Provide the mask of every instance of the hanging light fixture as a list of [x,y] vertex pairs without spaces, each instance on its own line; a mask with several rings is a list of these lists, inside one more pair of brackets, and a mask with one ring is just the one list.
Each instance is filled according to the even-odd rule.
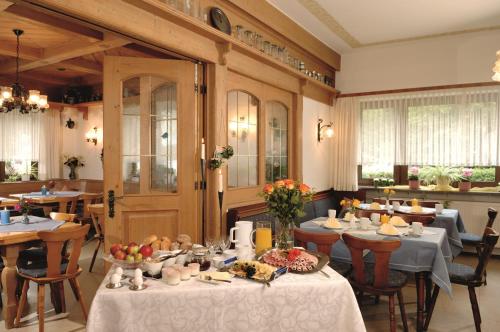
[[496,61],[494,66],[492,69],[492,70],[494,73],[493,77],[492,75],[492,80],[495,81],[500,82],[500,50],[496,52]]
[[20,49],[19,38],[24,32],[23,30],[15,29],[13,31],[17,38],[16,59],[16,82],[10,87],[4,86],[0,87],[0,113],[2,112],[6,113],[11,111],[16,110],[23,114],[34,113],[40,111],[44,112],[49,107],[47,95],[40,95],[40,91],[36,90],[31,90],[27,93],[24,87],[19,82],[19,47]]

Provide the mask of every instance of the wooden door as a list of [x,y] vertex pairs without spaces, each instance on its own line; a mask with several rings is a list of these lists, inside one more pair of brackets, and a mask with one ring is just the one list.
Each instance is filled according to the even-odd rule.
[[112,190],[115,196],[114,216],[109,216],[108,196],[105,205],[106,224],[105,243],[106,250],[112,243],[133,241],[140,242],[148,235],[167,236],[173,240],[181,233],[189,234],[195,241],[199,241],[201,225],[199,220],[197,192],[195,188],[197,173],[195,158],[196,154],[197,116],[195,89],[195,64],[185,61],[106,56],[104,60],[104,180],[105,196]]

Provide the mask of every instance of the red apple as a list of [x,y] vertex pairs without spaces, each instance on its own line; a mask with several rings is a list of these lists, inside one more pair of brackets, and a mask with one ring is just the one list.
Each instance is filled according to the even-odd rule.
[[132,255],[133,255],[139,252],[139,247],[137,245],[131,246],[129,245],[127,248],[127,254]]
[[140,248],[140,253],[141,253],[143,257],[148,258],[146,257],[151,257],[153,253],[153,249],[152,247],[148,245],[145,245]]
[[118,260],[124,260],[126,257],[127,256],[126,253],[120,250],[118,251],[114,254],[114,258]]
[[137,246],[139,245],[135,242],[130,242],[128,245],[128,247],[132,247]]
[[122,246],[121,244],[117,243],[113,244],[110,248],[110,253],[113,255],[115,255],[116,252],[120,250],[121,250]]

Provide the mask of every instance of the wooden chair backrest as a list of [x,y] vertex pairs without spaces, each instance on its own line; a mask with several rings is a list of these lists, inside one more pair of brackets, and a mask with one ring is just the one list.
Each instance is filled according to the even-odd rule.
[[371,218],[371,214],[373,213],[377,213],[381,215],[385,214],[389,214],[387,210],[374,210],[362,209],[358,209],[355,214],[356,216],[356,217],[360,218],[364,217]]
[[492,228],[497,216],[497,210],[496,210],[492,208],[488,208],[488,217],[487,228]]
[[88,224],[80,227],[70,228],[60,228],[55,231],[42,231],[38,232],[39,238],[46,243],[47,251],[47,278],[57,277],[61,276],[61,262],[62,258],[61,253],[64,245],[67,240],[72,242],[71,251],[69,255],[69,261],[65,273],[69,275],[74,274],[78,268],[78,262],[85,237],[91,225]]
[[102,203],[98,204],[89,204],[87,207],[89,213],[93,223],[95,229],[98,235],[102,235],[104,227],[103,228],[104,216],[104,207]]
[[90,213],[88,209],[89,204],[94,204],[102,202],[103,197],[103,193],[86,193],[79,195],[78,199],[83,201],[83,217],[86,218],[90,217]]
[[[76,207],[78,200],[78,196],[74,196],[76,197],[59,197],[58,196],[57,201],[59,204],[58,212],[63,213],[70,213],[74,214],[76,211]],[[68,204],[70,204],[69,211],[68,208]]]
[[50,214],[50,218],[57,221],[73,222],[77,216],[76,214],[63,213],[59,212],[51,212]]
[[340,234],[332,232],[331,233],[313,232],[309,232],[295,227],[294,232],[294,238],[299,246],[307,248],[307,243],[310,242],[316,244],[318,252],[324,253],[330,258],[331,248],[340,238]]
[[[372,201],[375,202],[379,202],[377,203],[385,205],[386,201],[386,199],[384,198],[373,198]],[[393,204],[393,202],[398,202],[402,205],[404,202],[404,200],[402,199],[389,199],[390,204]]]
[[435,219],[435,215],[431,214],[411,214],[407,213],[398,212],[394,213],[395,216],[399,216],[405,221],[410,224],[414,222],[420,222],[424,225],[429,225],[433,223]]
[[354,272],[354,278],[357,283],[362,284],[367,284],[365,273],[365,263],[363,257],[363,251],[367,249],[372,251],[375,257],[374,278],[373,287],[381,289],[386,288],[388,283],[389,262],[392,252],[401,246],[400,240],[369,240],[356,237],[345,232],[342,236],[345,243],[351,252],[352,264]]
[[492,228],[488,227],[485,229],[484,238],[483,236],[484,242],[479,259],[479,262],[475,270],[475,280],[481,281],[485,273],[489,260],[490,259],[495,246],[497,243],[499,238],[499,234]]
[[[423,207],[431,208],[435,208],[436,203],[437,204],[439,204],[442,202],[436,201],[419,201],[418,204]],[[408,206],[412,206],[412,201],[406,201],[406,205]]]

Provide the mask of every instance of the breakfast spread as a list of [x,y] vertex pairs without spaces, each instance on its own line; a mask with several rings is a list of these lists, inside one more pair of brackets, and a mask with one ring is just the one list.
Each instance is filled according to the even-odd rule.
[[271,280],[276,269],[275,267],[268,264],[257,261],[241,260],[237,260],[233,266],[229,270],[229,272],[239,277],[258,280],[267,281]]
[[318,264],[318,258],[303,250],[297,249],[292,249],[288,250],[274,250],[270,251],[262,256],[262,260],[266,263],[273,266],[280,267],[286,267],[292,272],[303,272],[312,271]]

